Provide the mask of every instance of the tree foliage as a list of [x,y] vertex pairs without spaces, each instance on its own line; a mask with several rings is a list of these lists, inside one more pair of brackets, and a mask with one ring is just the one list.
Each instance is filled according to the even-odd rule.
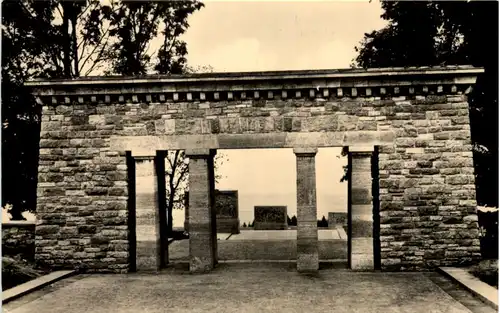
[[[340,182],[344,182],[348,181],[349,175],[349,166],[348,164],[343,166],[343,175],[340,180]],[[345,147],[342,147],[340,156],[336,156],[338,157],[336,158],[345,157],[348,155],[348,147],[344,146]]]
[[328,222],[325,217],[326,216],[322,216],[322,219],[317,221],[317,227],[321,227],[325,228],[328,227]]
[[287,215],[287,222],[288,226],[297,226],[297,218],[294,214],[294,216],[291,217],[293,218],[289,218]]
[[[2,2],[2,159],[3,182],[2,187],[2,206],[8,203],[13,204],[11,212],[13,219],[22,219],[21,211],[34,211],[36,206],[36,192],[41,109],[23,85],[25,81],[34,78],[69,78],[99,74],[139,75],[155,71],[162,74],[187,72],[185,57],[187,53],[186,44],[178,38],[188,27],[187,19],[189,15],[202,8],[203,4],[198,1],[157,1],[141,2],[129,1],[73,0],[8,0]],[[162,43],[159,50],[150,52],[151,39],[162,36]]]
[[476,187],[478,204],[498,206],[498,62],[498,1],[442,1],[438,2],[424,1],[382,1],[381,6],[384,11],[381,17],[388,22],[386,27],[366,34],[356,49],[358,53],[352,65],[366,68],[373,67],[399,67],[449,65],[471,65],[484,67],[485,73],[479,77],[473,92],[469,98],[472,141],[474,152],[474,163],[476,175]]
[[[185,70],[187,50],[186,43],[179,38],[185,32],[189,25],[187,21],[188,16],[203,7],[203,3],[196,1],[163,1],[153,2],[123,1],[123,5],[117,10],[112,13],[110,34],[118,39],[111,46],[110,54],[113,61],[112,72],[125,75],[144,75],[152,68],[159,74],[181,74]],[[150,51],[149,46],[153,38],[157,38],[160,30],[163,40],[156,54],[156,60],[153,60],[153,55]]]

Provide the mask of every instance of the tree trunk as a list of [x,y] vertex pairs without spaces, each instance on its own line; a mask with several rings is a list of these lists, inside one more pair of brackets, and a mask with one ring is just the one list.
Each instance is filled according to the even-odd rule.
[[70,55],[71,51],[70,43],[69,28],[69,15],[71,10],[69,6],[72,3],[62,3],[63,13],[62,19],[63,19],[62,25],[63,31],[63,40],[62,44],[63,48],[63,58],[64,76],[67,78],[71,77],[71,65],[72,67]]
[[79,77],[79,67],[78,62],[79,62],[78,58],[77,37],[76,33],[77,15],[77,11],[73,9],[71,18],[72,26],[72,33],[71,40],[73,53],[74,71],[74,75],[75,77]]
[[172,235],[173,231],[173,212],[172,214],[174,202],[171,196],[167,205],[167,233],[169,236]]

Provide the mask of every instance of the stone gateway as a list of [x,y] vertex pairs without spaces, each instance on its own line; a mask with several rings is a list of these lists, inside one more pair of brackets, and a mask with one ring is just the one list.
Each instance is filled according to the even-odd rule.
[[[136,171],[158,174],[164,151],[184,149],[189,159],[189,210],[190,272],[209,272],[217,263],[216,216],[214,206],[214,157],[217,149],[294,148],[297,171],[297,267],[299,271],[318,271],[318,241],[315,175],[315,155],[319,147],[348,147],[349,172],[348,189],[348,260],[351,269],[413,270],[470,263],[480,258],[472,151],[467,96],[483,69],[463,67],[360,69],[209,74],[138,77],[92,77],[69,80],[40,80],[27,83],[43,107],[40,146],[35,260],[56,268],[81,268],[102,272],[126,272],[132,270],[157,270],[165,265],[162,204],[160,191],[165,185],[158,176],[152,187],[156,196],[139,199],[150,203],[136,212]],[[143,216],[151,216],[155,224],[154,234],[142,234]]]

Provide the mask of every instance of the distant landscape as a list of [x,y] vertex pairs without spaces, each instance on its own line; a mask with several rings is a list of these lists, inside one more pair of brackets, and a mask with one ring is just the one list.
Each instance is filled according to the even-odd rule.
[[[255,205],[286,205],[289,218],[297,214],[296,205],[296,160],[292,149],[249,149],[247,150],[221,150],[217,153],[223,156],[224,162],[217,164],[215,173],[220,177],[215,187],[220,190],[238,190],[238,203],[240,224],[253,222],[254,215],[253,211]],[[316,157],[316,179],[318,218],[328,217],[328,212],[347,212],[347,182],[339,182],[344,173],[342,166],[347,164],[347,158],[340,155],[341,148],[319,148]],[[154,177],[137,177],[138,192],[152,192]],[[184,210],[173,210],[173,221],[174,227],[183,227],[184,221]]]
[[[288,216],[291,217],[296,214],[296,193],[280,194],[243,194],[239,194],[239,216],[241,224],[252,222],[254,217],[254,205],[286,205],[287,207]],[[319,220],[323,215],[328,219],[328,212],[347,212],[347,190],[345,189],[336,191],[339,193],[325,194],[318,194],[317,201],[318,212],[317,216]],[[173,217],[174,227],[182,227],[184,222],[184,210],[175,210],[173,213]],[[343,185],[340,185],[346,187],[347,183]]]

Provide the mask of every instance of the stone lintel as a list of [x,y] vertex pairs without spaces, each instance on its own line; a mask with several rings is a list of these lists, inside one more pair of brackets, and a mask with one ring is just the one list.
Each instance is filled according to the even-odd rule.
[[348,148],[348,152],[353,155],[371,155],[374,151],[374,146],[367,145],[365,146],[349,146]]
[[132,151],[132,156],[136,161],[151,160],[155,160],[153,159],[157,156],[150,153],[144,154],[139,154],[141,153],[134,154],[134,151]]
[[356,146],[349,146],[349,152],[354,152],[352,153],[359,152],[373,152],[374,150],[374,146],[358,146],[354,145]]
[[200,148],[188,148],[190,149],[186,149],[185,154],[187,157],[192,158],[206,158],[214,155],[213,151],[212,149]]
[[350,151],[352,146],[366,145],[371,146],[388,144],[392,144],[394,140],[394,132],[390,131],[348,131],[344,132],[304,132],[249,134],[218,134],[196,135],[176,135],[154,136],[121,136],[111,137],[110,142],[110,149],[114,151],[132,151],[132,156],[155,156],[157,150],[187,150],[192,148],[209,150],[210,149],[241,149],[264,148],[301,148],[336,147],[349,146]]

